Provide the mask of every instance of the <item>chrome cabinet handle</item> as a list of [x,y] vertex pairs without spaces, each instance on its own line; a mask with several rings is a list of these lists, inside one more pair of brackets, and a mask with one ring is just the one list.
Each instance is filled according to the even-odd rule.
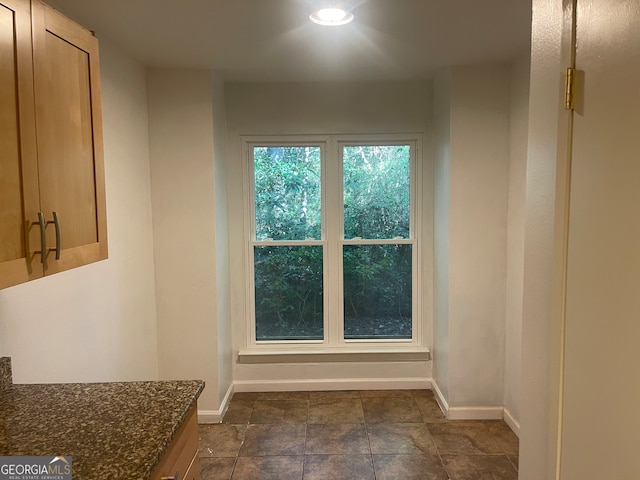
[[176,471],[175,475],[170,477],[161,477],[161,480],[179,480],[179,473],[180,472]]
[[[46,257],[48,252],[51,251],[55,252],[55,259],[59,261],[61,252],[61,238],[59,218],[57,212],[53,211],[53,221],[46,221],[43,213],[39,211],[38,214],[38,222],[33,222],[32,225],[39,225],[40,229],[40,235],[41,249],[33,253],[41,255],[41,263],[46,264]],[[46,226],[53,223],[55,227],[56,244],[55,248],[51,248],[47,249],[46,234]]]
[[43,213],[39,211],[38,214],[38,222],[33,222],[32,225],[39,225],[40,229],[40,233],[41,249],[38,251],[34,251],[35,254],[41,254],[41,263],[44,264],[46,260],[47,247],[46,246],[46,224]]
[[56,244],[55,248],[50,248],[49,251],[55,251],[55,259],[58,260],[60,259],[61,245],[60,227],[59,218],[57,212],[53,210],[53,222],[50,221],[46,223],[54,223],[55,228]]

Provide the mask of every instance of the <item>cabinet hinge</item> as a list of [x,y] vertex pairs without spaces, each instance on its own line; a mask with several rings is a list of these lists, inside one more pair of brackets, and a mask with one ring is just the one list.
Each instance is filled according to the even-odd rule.
[[575,104],[575,75],[576,71],[575,68],[569,67],[566,71],[565,99],[565,110],[574,110]]

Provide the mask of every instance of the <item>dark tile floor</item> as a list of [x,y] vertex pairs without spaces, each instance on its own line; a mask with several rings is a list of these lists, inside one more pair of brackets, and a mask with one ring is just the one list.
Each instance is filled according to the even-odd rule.
[[446,421],[430,390],[396,390],[390,391],[279,392],[263,393],[236,393],[221,424],[199,425],[199,442],[202,480],[289,480],[355,480],[359,479],[384,480],[430,479],[439,480],[517,480],[518,438],[503,421]]

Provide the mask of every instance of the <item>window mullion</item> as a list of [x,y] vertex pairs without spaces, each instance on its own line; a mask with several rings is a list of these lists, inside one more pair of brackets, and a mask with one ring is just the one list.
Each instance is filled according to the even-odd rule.
[[416,141],[412,143],[411,154],[411,192],[410,196],[411,200],[410,208],[411,222],[410,236],[413,241],[412,276],[413,277],[412,292],[412,312],[413,310],[412,322],[413,342],[418,343],[422,343],[423,333],[423,319],[422,304],[420,300],[423,285],[422,272],[420,266],[422,262],[422,256],[420,240],[423,236],[419,233],[422,222],[418,221],[419,215],[422,211],[422,190],[419,186],[422,179],[422,164],[417,160],[422,158],[421,145]]
[[335,140],[330,140],[325,157],[325,165],[326,179],[324,187],[327,251],[325,288],[327,293],[328,301],[327,314],[328,318],[327,333],[327,341],[330,346],[335,346],[343,343],[342,339],[341,310],[341,255],[339,242],[341,227],[342,202],[341,191],[342,181],[337,152],[337,146]]
[[254,251],[253,244],[255,241],[255,204],[254,181],[254,168],[252,152],[252,145],[243,141],[242,148],[242,156],[247,160],[243,164],[243,189],[248,194],[244,196],[245,206],[245,231],[248,236],[248,243],[249,247],[246,253],[247,270],[249,275],[246,281],[248,295],[245,306],[246,310],[245,332],[245,344],[250,347],[255,347],[256,343],[255,299],[254,294],[254,277],[255,273],[254,264]]

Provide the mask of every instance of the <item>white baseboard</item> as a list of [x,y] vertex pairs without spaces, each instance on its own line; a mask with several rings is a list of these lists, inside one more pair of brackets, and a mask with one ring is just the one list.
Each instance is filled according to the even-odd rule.
[[439,406],[446,418],[448,414],[449,406],[442,392],[436,382],[432,378],[431,383],[435,398]]
[[233,395],[234,391],[234,387],[233,382],[229,387],[224,397],[218,410],[200,410],[199,408],[197,415],[199,424],[204,424],[221,423],[222,419],[228,408],[230,400]]
[[504,413],[503,417],[505,422],[518,437],[520,437],[520,423],[515,418],[512,414],[510,410],[506,408],[504,408]]
[[337,379],[318,379],[310,380],[306,379],[281,381],[283,380],[238,380],[234,381],[234,391],[239,392],[264,392],[287,391],[319,391],[342,390],[371,390],[400,389],[431,389],[431,378],[418,378],[410,377],[408,378],[359,378]]
[[452,420],[498,420],[503,419],[518,436],[519,430],[519,423],[512,417],[510,411],[501,406],[483,407],[450,407],[436,381],[432,379],[431,382],[435,398],[444,414],[447,419]]
[[221,423],[222,419],[222,415],[220,410],[200,410],[199,408],[197,415],[198,420],[198,424],[214,424]]
[[447,420],[503,420],[504,408],[501,406],[488,406],[486,407],[449,407],[447,414]]

